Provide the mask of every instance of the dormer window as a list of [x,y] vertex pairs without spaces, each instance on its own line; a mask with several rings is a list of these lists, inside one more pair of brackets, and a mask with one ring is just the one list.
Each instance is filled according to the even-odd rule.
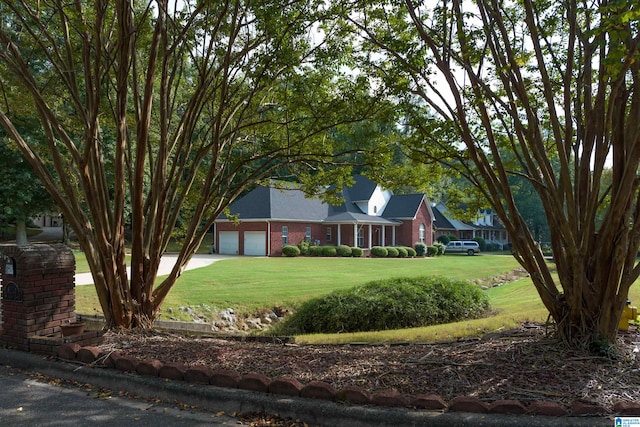
[[373,209],[373,213],[376,214],[377,214],[377,206],[374,206]]

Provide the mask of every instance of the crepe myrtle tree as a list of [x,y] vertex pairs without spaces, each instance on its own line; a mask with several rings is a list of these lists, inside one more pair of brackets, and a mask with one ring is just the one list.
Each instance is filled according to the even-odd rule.
[[[367,147],[344,147],[330,137],[332,132],[373,115],[381,107],[365,78],[340,74],[350,57],[344,36],[311,0],[293,0],[286,3],[270,0],[181,1],[55,1],[1,0],[0,5],[0,123],[15,142],[55,200],[70,227],[74,230],[94,277],[97,294],[109,327],[150,327],[165,298],[214,221],[234,199],[265,178],[294,175],[309,188],[327,181],[338,184],[348,179],[348,168],[333,170],[335,166],[347,166],[356,157],[348,152],[368,153]],[[170,276],[156,283],[159,262],[177,224],[181,223],[183,244]],[[26,116],[37,118],[42,138],[30,138],[17,123]],[[125,243],[131,255],[129,277],[125,260]],[[125,241],[125,226],[130,229],[131,242]]]
[[[639,167],[640,157],[640,47],[639,22],[640,12],[635,1],[535,1],[454,0],[432,1],[405,0],[401,2],[365,1],[342,5],[343,18],[362,39],[362,63],[376,80],[394,90],[413,138],[408,138],[403,147],[416,162],[439,162],[465,176],[494,208],[510,235],[517,260],[528,271],[544,305],[555,322],[560,337],[570,346],[594,349],[614,342],[629,289],[640,273],[636,258],[640,241]],[[547,220],[555,263],[552,267],[543,256],[516,202],[511,177],[526,180],[537,194]]]

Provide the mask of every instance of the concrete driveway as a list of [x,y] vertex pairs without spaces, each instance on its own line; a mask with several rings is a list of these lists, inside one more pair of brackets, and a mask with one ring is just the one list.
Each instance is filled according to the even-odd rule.
[[[238,257],[231,255],[219,255],[215,254],[211,255],[207,254],[195,254],[189,262],[185,270],[190,270],[205,267],[212,264],[212,263],[227,259],[232,259]],[[169,275],[176,262],[178,255],[176,254],[166,254],[162,256],[158,272],[158,276]],[[91,273],[78,273],[75,277],[75,282],[76,286],[83,285],[89,285],[94,283],[93,277]],[[128,266],[127,270],[130,274],[130,269]]]

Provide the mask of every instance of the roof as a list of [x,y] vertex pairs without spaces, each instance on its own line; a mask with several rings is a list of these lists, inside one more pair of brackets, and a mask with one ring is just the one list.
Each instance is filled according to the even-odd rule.
[[425,199],[425,194],[409,194],[407,195],[393,195],[387,204],[382,214],[383,217],[388,218],[401,218],[412,219],[416,217],[421,204]]
[[[229,209],[231,213],[238,216],[240,220],[259,220],[263,221],[274,220],[319,222],[332,223],[359,223],[389,225],[397,225],[401,223],[395,219],[413,219],[425,198],[424,194],[400,195],[393,195],[381,216],[369,215],[363,212],[355,203],[369,200],[378,186],[364,176],[354,176],[354,186],[343,188],[342,195],[344,202],[336,207],[324,202],[318,197],[309,197],[301,190],[293,185],[289,188],[282,189],[260,186],[251,191],[230,205]],[[226,215],[221,215],[218,220],[227,220]]]

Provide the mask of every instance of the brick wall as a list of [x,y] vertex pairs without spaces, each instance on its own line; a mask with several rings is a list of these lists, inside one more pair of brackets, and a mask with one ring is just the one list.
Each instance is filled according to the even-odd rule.
[[[2,333],[0,337],[7,345],[23,350],[29,350],[29,338],[35,336],[52,336],[60,334],[62,324],[75,321],[75,258],[69,248],[60,244],[53,245],[33,245],[5,247],[0,258],[0,274],[2,274]],[[6,263],[14,263],[14,274],[6,274]]]

